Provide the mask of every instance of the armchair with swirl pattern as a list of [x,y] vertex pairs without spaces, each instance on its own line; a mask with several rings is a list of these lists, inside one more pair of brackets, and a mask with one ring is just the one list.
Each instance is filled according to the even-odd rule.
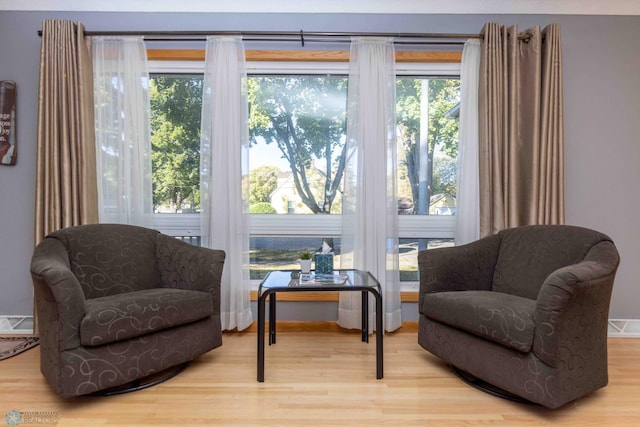
[[418,342],[422,347],[447,362],[463,379],[483,381],[494,393],[507,392],[510,396],[552,408],[559,407],[606,385],[608,381],[607,360],[607,339],[609,304],[615,275],[619,264],[619,254],[610,238],[598,232],[581,227],[558,225],[516,227],[459,247],[433,249],[419,253],[420,282]]
[[197,247],[147,228],[114,224],[97,224],[71,227],[51,233],[35,248],[31,263],[41,347],[41,371],[54,390],[64,398],[98,392],[134,382],[172,367],[187,363],[222,344],[220,317],[220,284],[225,255],[224,251]]

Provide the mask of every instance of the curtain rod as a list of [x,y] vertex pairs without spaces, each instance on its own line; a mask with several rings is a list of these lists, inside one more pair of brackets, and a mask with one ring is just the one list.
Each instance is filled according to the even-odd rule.
[[[483,38],[480,34],[417,33],[378,33],[356,32],[307,32],[300,30],[299,32],[291,31],[274,32],[270,31],[85,31],[85,36],[142,36],[147,41],[206,41],[206,36],[240,36],[246,41],[300,42],[303,47],[306,42],[323,42],[327,43],[344,42],[350,42],[351,37],[388,37],[396,39],[393,43],[398,44],[418,45],[422,44],[453,45],[460,45],[470,38]],[[42,37],[42,30],[38,30],[38,35]],[[450,41],[437,41],[441,39]]]

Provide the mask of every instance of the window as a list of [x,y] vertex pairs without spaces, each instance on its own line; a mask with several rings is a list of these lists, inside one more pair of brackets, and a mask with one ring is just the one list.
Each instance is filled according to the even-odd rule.
[[[346,134],[347,63],[261,63],[249,63],[250,149],[251,277],[259,280],[269,269],[296,268],[299,251],[319,249],[323,240],[329,240],[339,256],[342,167]],[[398,167],[401,279],[407,282],[417,282],[417,254],[420,249],[434,246],[451,245],[454,231],[457,134],[456,106],[459,100],[459,64],[404,64],[398,73],[397,88],[398,108]],[[167,233],[199,242],[199,174],[200,111],[202,84],[201,63],[180,63],[152,62],[151,89],[154,204],[156,227]]]
[[200,192],[199,187],[199,169],[200,131],[203,79],[203,74],[152,74],[150,81],[151,121],[153,208],[154,213],[196,213],[199,209]]
[[340,193],[344,168],[346,125],[347,76],[342,75],[326,74],[302,74],[290,75],[277,74],[273,75],[249,75],[250,124],[250,204],[267,203],[277,214],[339,214],[342,210]]
[[418,279],[418,268],[417,255],[419,251],[433,247],[453,245],[454,216],[456,209],[456,177],[458,130],[457,112],[460,94],[460,81],[458,76],[435,75],[427,73],[398,75],[396,88],[397,108],[398,180],[398,205],[400,236],[400,281],[416,283]]
[[399,214],[430,215],[455,215],[457,141],[458,137],[458,122],[455,114],[456,108],[459,104],[460,82],[457,78],[410,76],[400,76],[397,80],[397,117]]

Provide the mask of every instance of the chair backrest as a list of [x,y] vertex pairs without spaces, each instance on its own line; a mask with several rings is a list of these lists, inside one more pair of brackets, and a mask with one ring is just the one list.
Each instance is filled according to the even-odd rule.
[[596,231],[580,227],[564,225],[535,225],[509,229],[499,232],[501,243],[493,280],[492,290],[533,299],[537,298],[540,289],[548,275],[560,268],[581,262],[592,247],[603,241],[611,241],[610,237]]
[[155,242],[158,231],[136,226],[116,224],[92,224],[65,228],[49,234],[46,238],[55,238],[62,242],[68,254],[71,270],[79,280],[86,298],[95,298],[157,287],[159,273],[156,265]]

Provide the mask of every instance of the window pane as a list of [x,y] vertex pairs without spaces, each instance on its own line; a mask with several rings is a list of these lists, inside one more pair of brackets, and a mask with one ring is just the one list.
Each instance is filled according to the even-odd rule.
[[337,268],[340,264],[340,238],[324,238],[320,236],[307,236],[303,237],[293,236],[275,236],[271,237],[252,237],[250,240],[250,279],[261,280],[270,271],[286,269],[300,269],[299,262],[301,251],[319,252],[322,247],[322,242],[325,241],[333,248],[334,258],[334,266]]
[[[250,244],[250,263],[251,279],[260,280],[270,271],[284,269],[299,269],[299,256],[302,251],[318,252],[324,239],[334,248],[334,266],[339,267],[341,246],[339,238],[326,238],[319,236],[314,237],[282,236],[272,237],[252,237]],[[420,250],[454,246],[454,239],[446,238],[400,238],[399,242],[400,248],[400,281],[418,281],[418,254]]]
[[198,212],[200,207],[199,173],[200,129],[203,75],[171,74],[152,74],[150,81],[152,161],[152,176],[154,213],[191,213]]
[[201,236],[173,236],[177,239],[195,246],[201,246]]
[[408,215],[454,215],[456,207],[456,161],[458,149],[458,120],[460,79],[413,77],[406,76],[397,78],[397,119],[398,141],[398,213]]
[[453,239],[445,238],[420,239],[416,238],[401,238],[399,241],[400,277],[400,281],[419,281],[418,266],[418,253],[425,249],[431,249],[441,247],[450,247],[455,245]]
[[344,166],[343,161],[345,153],[347,77],[330,75],[271,75],[267,76],[250,76],[249,81],[250,125],[250,213],[308,214],[341,213],[341,186]]

